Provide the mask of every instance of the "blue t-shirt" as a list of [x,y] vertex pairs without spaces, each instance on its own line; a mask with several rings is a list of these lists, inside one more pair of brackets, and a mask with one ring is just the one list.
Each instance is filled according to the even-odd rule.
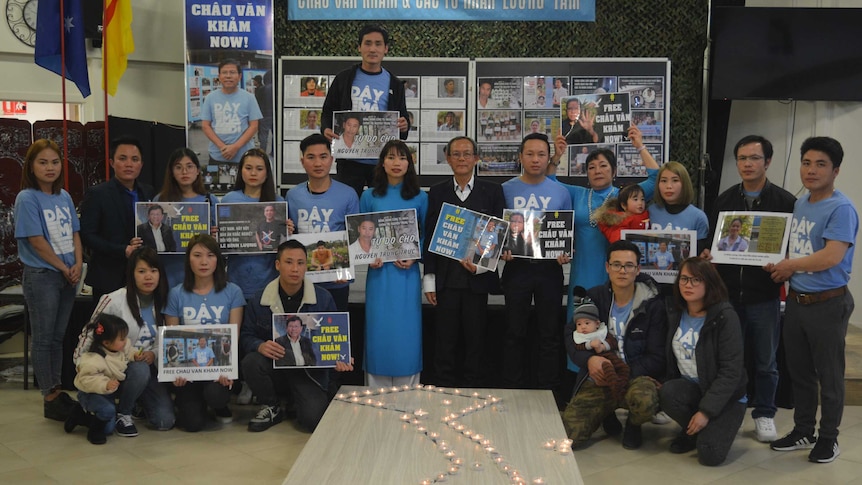
[[[254,294],[261,290],[270,282],[279,276],[275,268],[276,253],[268,254],[233,254],[228,257],[227,274],[229,280],[239,286],[247,299],[253,298]],[[226,203],[259,202],[258,198],[250,197],[241,191],[231,191],[223,196],[221,202]],[[284,200],[280,195],[276,194],[276,201],[283,202]]]
[[[134,348],[145,349],[155,349],[155,341],[157,333],[156,326],[155,315],[153,311],[153,303],[150,303],[148,306],[140,308],[140,315],[145,325],[139,329],[137,338],[133,345]],[[137,322],[127,322],[131,325],[137,325]]]
[[676,214],[671,214],[663,207],[653,204],[648,207],[650,224],[652,230],[666,231],[677,230],[693,230],[697,232],[697,239],[704,239],[708,237],[709,233],[709,225],[707,216],[704,212],[692,204],[690,204],[680,212]]
[[654,254],[654,261],[659,269],[665,269],[674,262],[673,254],[668,251],[663,252],[657,251]]
[[214,361],[215,355],[211,348],[208,346],[201,348],[197,345],[192,352],[193,356],[193,360],[197,363],[198,366],[202,367],[206,367],[210,360]]
[[850,244],[840,263],[826,270],[808,273],[804,272],[797,272],[792,275],[790,281],[791,287],[798,292],[819,292],[844,286],[849,282],[854,252],[855,242],[859,225],[858,215],[851,201],[841,191],[835,190],[831,197],[812,204],[808,201],[811,194],[807,194],[796,201],[791,224],[788,253],[791,259],[808,256],[824,248],[828,240],[846,242]]
[[165,315],[179,318],[181,325],[229,324],[230,310],[243,307],[246,303],[241,290],[236,284],[230,283],[220,292],[213,290],[204,296],[191,292],[185,291],[182,285],[176,286],[170,290],[167,304],[164,311]]
[[513,209],[521,209],[545,211],[566,210],[572,210],[572,200],[566,188],[549,178],[544,178],[539,184],[529,184],[522,181],[519,177],[515,177],[502,184],[506,208]]
[[314,194],[309,190],[307,182],[300,184],[288,191],[287,196],[289,218],[294,222],[297,233],[321,233],[345,230],[345,216],[359,212],[359,200],[354,189],[340,182],[332,180],[330,188],[324,193]]
[[705,315],[700,317],[691,317],[687,311],[683,311],[680,321],[680,325],[674,334],[671,344],[673,353],[677,361],[677,366],[682,376],[697,383],[698,379],[696,357],[696,348],[699,338],[700,332],[705,322]]
[[627,325],[632,312],[634,299],[631,299],[625,306],[619,306],[613,301],[611,305],[609,319],[609,329],[617,340],[618,346],[618,354],[625,360],[624,342],[626,334]]
[[[387,70],[383,69],[378,73],[369,73],[359,68],[356,72],[351,89],[352,111],[387,111],[388,107],[390,80],[390,74]],[[378,159],[356,159],[355,161],[365,164],[375,165]]]
[[15,228],[15,236],[18,241],[19,258],[24,265],[58,271],[53,266],[42,259],[27,239],[32,236],[43,236],[60,259],[70,268],[76,263],[75,257],[74,234],[80,231],[79,220],[72,200],[67,191],[61,189],[60,194],[48,194],[36,189],[24,189],[17,195],[14,208]]
[[[205,97],[201,114],[201,120],[210,121],[215,134],[226,144],[231,144],[237,141],[249,127],[249,121],[259,120],[263,117],[254,95],[244,90],[238,88],[234,93],[226,94],[220,89],[214,90]],[[236,154],[231,160],[224,160],[219,147],[212,143],[209,144],[209,153],[211,158],[218,161],[224,161],[232,163],[238,163],[245,152],[254,147],[253,136]]]

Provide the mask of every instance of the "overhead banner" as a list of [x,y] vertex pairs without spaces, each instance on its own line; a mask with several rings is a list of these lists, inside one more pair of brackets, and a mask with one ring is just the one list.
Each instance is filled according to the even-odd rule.
[[[231,190],[237,178],[237,165],[241,155],[251,148],[260,147],[272,156],[273,99],[273,0],[208,0],[185,0],[186,51],[185,66],[187,125],[187,146],[199,155],[207,190],[221,194]],[[224,60],[235,60],[238,66],[229,65],[220,72],[219,65]]]
[[288,19],[298,21],[321,20],[429,20],[462,21],[572,21],[595,22],[595,0],[288,0]]

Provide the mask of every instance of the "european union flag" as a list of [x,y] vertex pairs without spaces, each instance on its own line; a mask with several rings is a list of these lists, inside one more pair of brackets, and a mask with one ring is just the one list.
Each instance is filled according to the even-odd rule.
[[[80,0],[41,0],[38,4],[36,41],[35,50],[35,64],[61,75],[61,31],[65,39],[65,74],[67,79],[75,83],[84,98],[91,94],[89,83],[84,32],[84,19]],[[60,17],[60,1],[64,2],[63,18]]]

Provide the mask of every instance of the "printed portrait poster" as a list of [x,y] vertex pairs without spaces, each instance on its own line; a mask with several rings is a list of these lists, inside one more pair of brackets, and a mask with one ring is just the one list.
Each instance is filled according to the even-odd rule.
[[572,254],[574,231],[574,211],[537,211],[514,209],[504,209],[503,219],[509,223],[509,231],[503,251],[512,251],[512,256],[517,258],[540,259],[554,259],[564,254]]
[[477,212],[444,202],[429,245],[429,251],[436,254],[460,261],[466,259],[479,266],[492,271],[496,270],[508,230],[508,224],[502,219]]
[[223,375],[231,379],[238,379],[238,333],[236,324],[210,324],[208,325],[183,325],[159,327],[158,378],[158,382],[173,382],[177,377],[182,377],[189,381],[214,381]]
[[271,253],[276,252],[278,245],[287,239],[287,202],[258,202],[256,203],[222,203],[216,204],[216,222],[218,229],[218,237],[220,248],[225,254],[246,253]]
[[783,259],[788,247],[792,214],[755,211],[723,211],[719,213],[714,239],[710,251],[713,258],[712,263],[721,263],[743,265],[763,266],[769,263],[778,263]]
[[210,204],[206,202],[138,202],[135,207],[136,223],[136,237],[143,239],[143,246],[154,248],[160,253],[184,253],[190,239],[196,235],[203,233],[210,234]]
[[508,108],[519,109],[523,108],[523,78],[519,77],[485,77],[483,78],[478,78],[477,84],[478,88],[476,108],[480,110],[485,109],[504,109]]
[[477,164],[478,176],[516,176],[520,174],[520,165],[517,144],[500,145],[494,144],[480,144],[480,151],[479,155],[480,159]]
[[[237,165],[239,157],[249,147],[236,149],[237,156],[227,159],[221,151],[221,145],[235,143],[247,130],[253,130],[253,145],[272,153],[269,146],[274,146],[274,101],[277,95],[273,73],[273,27],[274,23],[273,0],[185,0],[185,93],[187,117],[186,130],[187,146],[199,154],[203,172],[216,172],[224,165]],[[236,79],[230,79],[228,87],[221,81],[218,65],[224,59],[239,60],[241,68]],[[231,185],[213,177],[206,186],[207,190],[222,193],[228,191]],[[222,142],[212,142],[203,131],[206,122]],[[256,131],[250,123],[258,112],[263,117],[258,119]],[[219,168],[215,170],[204,168],[211,165]]]
[[[561,134],[566,136],[568,145],[575,145],[593,143],[618,144],[628,142],[627,132],[630,125],[630,110],[628,93],[609,93],[605,94],[588,94],[565,97],[561,106]],[[593,138],[592,132],[596,132],[598,139]]]
[[346,281],[354,278],[355,273],[348,249],[348,238],[347,231],[335,231],[333,232],[305,233],[295,233],[289,238],[298,241],[305,245],[307,258],[306,269],[306,277],[314,283],[340,281]]
[[639,247],[641,253],[640,272],[651,276],[659,283],[674,283],[678,273],[680,262],[689,257],[696,256],[697,246],[697,231],[684,230],[678,231],[626,230],[621,230],[621,239],[630,241]]
[[335,111],[333,115],[333,131],[340,137],[332,140],[332,157],[339,159],[361,159],[378,158],[381,149],[388,141],[399,138],[398,121],[399,113],[395,111],[375,112],[343,111]]
[[419,236],[416,209],[401,210],[354,214],[346,216],[346,222],[349,238],[349,253],[354,266],[372,264],[378,257],[384,262],[400,260],[420,259],[421,255],[420,249],[421,241]]
[[285,348],[285,355],[281,359],[273,360],[273,369],[292,368],[334,368],[337,362],[350,363],[351,353],[350,345],[349,312],[321,312],[319,313],[273,313],[272,322],[273,328],[272,339]]

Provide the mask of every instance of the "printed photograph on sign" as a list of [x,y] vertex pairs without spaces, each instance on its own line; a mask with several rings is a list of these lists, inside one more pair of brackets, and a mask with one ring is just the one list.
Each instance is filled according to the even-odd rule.
[[518,145],[510,145],[480,144],[480,159],[477,165],[479,176],[505,176],[510,175],[515,176],[520,174],[520,164],[518,154]]
[[390,140],[399,138],[399,132],[397,124],[399,113],[394,111],[380,112],[337,111],[333,113],[333,130],[338,137],[332,140],[332,156],[339,159],[372,158],[377,158],[383,146]]
[[287,202],[259,202],[257,203],[222,203],[216,204],[216,222],[218,229],[218,239],[221,250],[226,254],[237,253],[270,253],[275,252],[279,244],[287,239]]
[[136,236],[143,240],[143,246],[150,247],[161,253],[184,253],[190,239],[200,233],[210,234],[210,204],[205,202],[138,202],[135,207],[136,223]]
[[761,266],[771,263],[778,263],[783,259],[788,247],[792,214],[755,211],[721,211],[718,216],[715,233],[710,252],[714,263]]
[[626,92],[630,94],[631,109],[664,109],[664,85],[663,78],[659,76],[619,76],[619,92]]
[[273,361],[273,369],[289,368],[334,368],[337,362],[350,363],[351,354],[350,343],[349,314],[337,312],[323,312],[319,313],[273,313],[273,341],[285,348],[284,357]]
[[674,283],[681,261],[689,257],[696,256],[697,246],[696,231],[666,231],[632,230],[625,229],[621,231],[621,239],[634,243],[641,250],[640,272],[651,276],[659,283]]
[[434,229],[429,246],[429,251],[459,261],[467,259],[474,264],[492,271],[496,269],[498,261],[504,247],[508,226],[504,220],[447,203],[444,203]]
[[476,108],[480,110],[487,109],[521,109],[523,106],[523,78],[519,77],[486,77],[478,79],[477,84],[478,88]]
[[189,381],[213,381],[223,375],[231,379],[238,379],[238,339],[237,326],[233,324],[211,324],[209,325],[183,325],[159,327],[159,341],[158,378],[159,382],[172,382],[181,376]]
[[335,231],[331,232],[307,233],[294,234],[289,238],[299,241],[305,246],[307,258],[306,271],[306,278],[315,283],[324,282],[343,281],[353,279],[355,272],[349,255],[347,231]]
[[572,254],[574,231],[574,211],[537,211],[517,209],[504,209],[503,219],[509,224],[509,230],[506,240],[504,251],[511,251],[513,257],[535,259],[554,259],[564,254]]
[[577,95],[564,98],[561,108],[561,134],[566,137],[567,144],[572,145],[596,143],[616,144],[628,142],[627,131],[630,125],[630,116],[629,97],[628,93],[610,93],[604,94]]
[[354,214],[346,216],[346,223],[349,236],[349,251],[351,259],[355,266],[372,264],[378,258],[385,262],[401,260],[419,259],[421,255],[418,223],[415,209]]

